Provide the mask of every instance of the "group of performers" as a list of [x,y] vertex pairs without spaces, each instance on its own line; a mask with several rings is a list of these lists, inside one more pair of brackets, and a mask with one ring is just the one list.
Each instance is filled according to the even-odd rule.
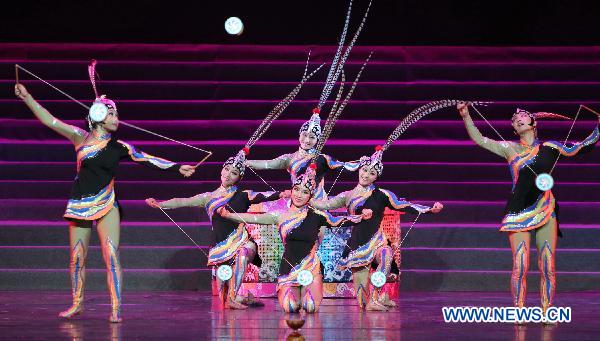
[[[202,207],[207,211],[211,224],[212,243],[208,256],[208,266],[230,265],[233,273],[228,281],[217,278],[219,294],[226,309],[244,309],[258,302],[252,297],[242,297],[238,293],[249,264],[261,265],[257,246],[245,224],[275,225],[285,246],[277,281],[277,296],[282,309],[287,312],[317,312],[323,297],[322,271],[317,251],[326,228],[334,231],[341,226],[352,226],[351,236],[346,244],[340,267],[351,270],[356,298],[360,308],[370,311],[385,311],[396,305],[377,287],[370,291],[369,274],[374,270],[388,276],[392,268],[393,250],[381,227],[385,208],[417,215],[440,212],[444,207],[439,201],[427,206],[411,203],[395,193],[377,186],[376,182],[383,174],[383,152],[398,138],[399,134],[392,134],[385,146],[377,146],[373,155],[360,157],[356,161],[342,162],[320,152],[335,123],[348,101],[362,69],[345,99],[341,101],[344,79],[343,66],[348,54],[362,27],[362,22],[352,42],[342,56],[344,39],[341,39],[320,99],[309,120],[299,128],[299,150],[268,160],[249,160],[250,144],[225,161],[221,171],[220,186],[213,191],[199,194],[189,198],[177,198],[161,201],[151,198],[145,200],[149,206],[165,210],[183,207]],[[94,103],[103,105],[108,111],[100,121],[90,113],[87,119],[89,131],[62,122],[37,102],[22,83],[15,84],[15,93],[43,124],[71,141],[77,154],[77,173],[64,216],[69,221],[70,241],[70,270],[73,301],[70,308],[60,313],[60,317],[69,318],[83,311],[86,259],[92,227],[95,221],[107,270],[107,280],[112,306],[110,322],[120,322],[123,280],[119,257],[120,227],[120,210],[114,187],[116,171],[121,160],[128,159],[159,170],[177,172],[186,177],[193,175],[197,167],[179,164],[147,154],[114,136],[120,123],[116,103],[95,90],[93,63],[90,76],[96,96]],[[566,118],[560,115],[545,113],[531,113],[518,109],[510,120],[519,142],[496,141],[482,136],[469,115],[469,102],[460,102],[457,107],[471,139],[480,146],[508,160],[513,186],[500,229],[508,234],[513,254],[513,269],[511,283],[515,306],[524,306],[531,234],[534,230],[541,278],[542,309],[546,309],[554,303],[556,244],[560,231],[558,227],[558,206],[551,190],[543,191],[535,186],[536,174],[551,173],[559,156],[570,156],[591,150],[599,139],[598,127],[581,143],[540,142],[537,138],[537,120],[544,118]],[[248,167],[255,170],[286,169],[291,176],[291,187],[269,192],[257,192],[241,188],[240,183]],[[358,181],[354,189],[329,197],[324,189],[324,177],[330,170],[342,169],[357,172]],[[247,213],[252,204],[289,198],[289,207],[282,211],[269,211],[258,214]],[[342,85],[323,129],[321,123],[320,111],[341,74]],[[313,278],[308,284],[299,280],[299,276],[307,271]],[[329,210],[346,208],[346,215],[332,215]],[[277,115],[269,115],[260,136]]]

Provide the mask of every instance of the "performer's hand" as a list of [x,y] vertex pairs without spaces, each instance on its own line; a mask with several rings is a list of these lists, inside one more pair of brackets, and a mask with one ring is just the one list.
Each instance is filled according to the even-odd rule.
[[444,207],[442,203],[438,202],[435,202],[433,206],[430,211],[433,213],[439,213],[443,208]]
[[148,206],[155,208],[159,208],[161,207],[159,203],[156,199],[152,198],[147,198],[145,201]]
[[374,212],[370,209],[363,209],[362,212],[362,219],[367,220],[371,218],[373,213]]
[[469,111],[468,108],[469,103],[465,102],[462,102],[457,105],[457,108],[461,117],[463,117],[463,118],[469,115]]
[[281,192],[279,197],[284,199],[288,199],[291,198],[291,190],[286,190]]
[[356,224],[361,222],[363,218],[362,215],[348,215],[347,218],[347,220],[351,221],[351,222]]
[[228,217],[230,212],[226,210],[224,206],[220,206],[216,211],[216,213],[217,213],[223,217],[226,218]]
[[179,172],[185,177],[189,177],[194,174],[195,170],[195,167],[190,165],[182,165],[181,167],[180,165]]
[[22,100],[24,100],[30,95],[27,90],[25,86],[22,84],[18,83],[16,84],[15,85],[15,95]]

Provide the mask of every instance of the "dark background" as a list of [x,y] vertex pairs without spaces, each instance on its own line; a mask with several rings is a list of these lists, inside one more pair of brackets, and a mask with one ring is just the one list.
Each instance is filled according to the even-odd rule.
[[[335,44],[341,29],[347,5],[346,0],[294,1],[202,1],[172,1],[5,1],[0,7],[0,42],[125,42],[148,43],[227,43],[253,44]],[[600,45],[599,5],[597,1],[456,1],[374,0],[367,26],[358,43],[365,45]],[[241,37],[229,37],[222,26],[228,16],[239,16],[244,22],[246,30]],[[355,0],[350,32],[356,28],[368,1]]]

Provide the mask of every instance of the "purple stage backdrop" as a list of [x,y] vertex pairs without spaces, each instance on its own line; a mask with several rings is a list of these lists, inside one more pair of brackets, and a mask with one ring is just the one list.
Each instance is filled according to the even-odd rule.
[[[301,77],[307,53],[312,49],[312,66],[331,60],[335,48],[319,46],[270,46],[79,44],[0,44],[0,289],[67,289],[68,227],[61,218],[75,171],[75,154],[69,142],[42,126],[13,94],[15,62],[88,104],[94,99],[85,68],[90,58],[98,59],[99,89],[118,102],[120,119],[215,152],[190,180],[158,172],[125,161],[119,170],[116,191],[124,210],[121,253],[128,289],[180,289],[209,288],[210,275],[205,256],[159,212],[144,205],[143,198],[186,197],[217,188],[222,162],[239,150],[272,107],[285,96]],[[441,98],[494,101],[481,111],[506,139],[514,138],[508,122],[516,107],[555,112],[574,117],[580,103],[600,110],[600,47],[355,47],[344,72],[352,79],[370,50],[375,52],[347,108],[323,151],[341,160],[354,160],[373,151],[373,147],[384,142],[399,120],[419,105]],[[505,161],[471,143],[457,112],[452,108],[437,111],[410,128],[385,154],[385,169],[378,185],[419,204],[445,203],[442,214],[422,216],[402,245],[402,290],[451,290],[508,290],[511,265],[510,249],[506,236],[497,231],[511,187],[510,174]],[[600,248],[600,150],[580,157],[561,158],[555,172],[555,195],[561,206],[560,221],[564,237],[559,242],[556,259],[558,290],[600,290]],[[316,103],[327,72],[323,71],[307,83],[296,100],[251,151],[250,158],[271,158],[297,150],[297,131]],[[118,136],[149,153],[180,162],[197,162],[204,154],[121,125]],[[42,104],[62,120],[84,127],[85,110],[44,84],[21,72],[21,80]],[[200,245],[208,245],[209,222],[205,212],[199,209],[172,210],[173,216]],[[88,257],[88,288],[104,289],[104,268],[98,247],[92,247]],[[539,122],[540,139],[564,140],[572,122]],[[597,116],[582,110],[569,139],[581,140],[595,127]],[[271,170],[258,173],[277,189],[290,188],[287,172]],[[330,193],[335,194],[354,187],[357,175],[344,171]],[[258,191],[269,188],[250,171],[241,186]],[[532,262],[529,290],[537,290],[537,266]],[[494,133],[479,117],[473,116],[485,135],[496,139]],[[402,216],[404,233],[414,217]],[[326,189],[330,188],[337,173],[326,177]]]

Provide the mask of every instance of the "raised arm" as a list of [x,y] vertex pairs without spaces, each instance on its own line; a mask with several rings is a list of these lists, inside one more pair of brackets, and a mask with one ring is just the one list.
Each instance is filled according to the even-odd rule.
[[346,205],[346,200],[347,196],[350,191],[346,191],[341,193],[334,197],[327,199],[311,199],[310,204],[313,208],[320,210],[330,210],[345,207]]
[[158,201],[154,198],[150,198],[146,199],[146,203],[150,206],[155,208],[172,209],[183,207],[204,207],[210,198],[210,192],[206,192],[187,198],[175,198],[164,201]]
[[509,148],[510,150],[509,142],[502,142],[487,138],[483,136],[479,130],[475,125],[469,113],[468,108],[468,104],[464,103],[458,105],[457,108],[462,118],[469,136],[475,143],[481,147],[490,151],[504,158],[508,159],[509,155]]
[[254,224],[267,225],[277,225],[278,221],[277,216],[271,213],[254,214],[248,213],[236,213],[228,211],[225,207],[220,207],[217,211],[222,217],[235,222],[242,223]]
[[51,113],[37,102],[27,90],[23,84],[15,84],[15,94],[18,98],[22,99],[27,106],[33,113],[40,122],[54,131],[70,140],[73,144],[77,145],[83,142],[86,136],[86,131],[75,126],[67,124],[54,117]]
[[291,158],[291,154],[285,154],[271,160],[246,160],[246,165],[252,168],[261,170],[266,169],[286,169],[288,165]]

